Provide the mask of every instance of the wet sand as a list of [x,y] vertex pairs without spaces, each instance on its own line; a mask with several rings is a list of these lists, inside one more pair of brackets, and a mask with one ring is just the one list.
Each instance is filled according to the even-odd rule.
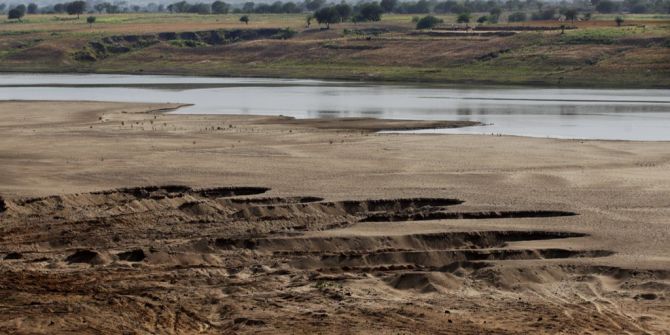
[[670,213],[670,152],[665,142],[586,141],[487,136],[377,134],[370,131],[389,127],[388,121],[294,121],[272,117],[172,115],[163,112],[178,105],[71,102],[1,102],[0,109],[0,215],[2,234],[0,245],[0,332],[172,333],[503,333],[666,333],[670,326],[670,230],[667,218]]

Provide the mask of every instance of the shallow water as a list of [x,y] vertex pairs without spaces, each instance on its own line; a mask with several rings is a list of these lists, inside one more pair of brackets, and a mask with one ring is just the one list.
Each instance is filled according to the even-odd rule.
[[185,114],[231,114],[284,115],[302,118],[325,117],[356,117],[361,116],[396,119],[442,120],[470,120],[483,122],[488,125],[456,129],[443,129],[413,131],[420,133],[445,133],[494,134],[584,139],[635,140],[670,140],[670,90],[570,89],[556,89],[525,87],[447,87],[408,85],[390,85],[371,83],[335,82],[311,80],[114,75],[84,74],[60,75],[48,75],[0,74],[0,100],[75,100],[174,103],[186,103],[195,105],[174,112]]

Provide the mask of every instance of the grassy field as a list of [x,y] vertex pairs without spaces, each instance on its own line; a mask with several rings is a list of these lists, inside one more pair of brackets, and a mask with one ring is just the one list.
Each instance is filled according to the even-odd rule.
[[[510,24],[502,23],[496,26],[576,26],[562,34],[560,30],[540,31],[521,31],[511,36],[479,36],[475,34],[445,35],[420,33],[415,30],[411,15],[385,15],[380,22],[360,24],[348,23],[333,25],[330,30],[320,30],[318,25],[306,26],[306,14],[252,14],[248,26],[240,22],[238,15],[155,14],[97,15],[97,21],[92,27],[87,24],[84,16],[78,19],[64,15],[29,15],[22,22],[0,21],[0,71],[29,72],[85,72],[181,74],[223,76],[253,76],[456,83],[524,84],[568,86],[617,87],[670,87],[670,15],[653,14],[625,15],[623,27],[617,27],[611,15],[595,15],[593,20],[576,22],[536,21]],[[210,43],[188,34],[214,30],[222,31],[224,42]],[[443,15],[445,30],[457,27],[454,15]],[[295,33],[289,37],[284,31],[279,35],[273,33],[270,28],[289,29]],[[230,38],[228,32],[242,29],[247,32],[240,37]],[[160,33],[175,33],[177,37],[165,40]]]

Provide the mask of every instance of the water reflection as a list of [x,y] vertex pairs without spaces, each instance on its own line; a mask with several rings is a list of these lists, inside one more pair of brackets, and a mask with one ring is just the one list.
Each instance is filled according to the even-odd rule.
[[[384,85],[306,80],[148,76],[102,75],[0,75],[0,99],[124,101],[129,102],[175,102],[195,105],[180,110],[176,113],[285,115],[299,118],[312,117],[372,117],[397,119],[446,120],[473,120],[491,125],[458,129],[421,131],[427,132],[472,133],[496,133],[527,136],[643,140],[670,140],[670,90],[610,90],[484,87],[473,88]],[[180,90],[176,91],[169,85],[178,85]]]

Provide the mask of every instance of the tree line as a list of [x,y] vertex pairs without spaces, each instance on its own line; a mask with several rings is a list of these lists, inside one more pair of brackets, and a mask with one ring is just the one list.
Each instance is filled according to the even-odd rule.
[[330,3],[326,0],[305,0],[301,2],[287,1],[289,2],[276,1],[271,3],[259,2],[249,2],[232,4],[219,0],[211,2],[197,2],[181,1],[166,5],[152,3],[145,5],[131,5],[124,1],[110,2],[89,0],[58,3],[41,7],[35,2],[17,5],[0,4],[0,13],[7,13],[10,19],[19,19],[27,14],[50,13],[66,13],[73,15],[88,13],[162,12],[171,13],[225,14],[230,13],[261,14],[278,13],[314,13],[314,18],[318,17],[327,22],[351,20],[356,21],[373,21],[383,13],[412,14],[436,14],[489,13],[488,18],[494,21],[501,11],[512,12],[511,19],[518,21],[527,19],[544,20],[553,19],[569,10],[585,13],[597,12],[602,13],[670,13],[670,0],[578,0],[555,2],[536,0],[422,0],[415,1],[383,0],[378,2],[365,1],[352,5],[344,2]]

